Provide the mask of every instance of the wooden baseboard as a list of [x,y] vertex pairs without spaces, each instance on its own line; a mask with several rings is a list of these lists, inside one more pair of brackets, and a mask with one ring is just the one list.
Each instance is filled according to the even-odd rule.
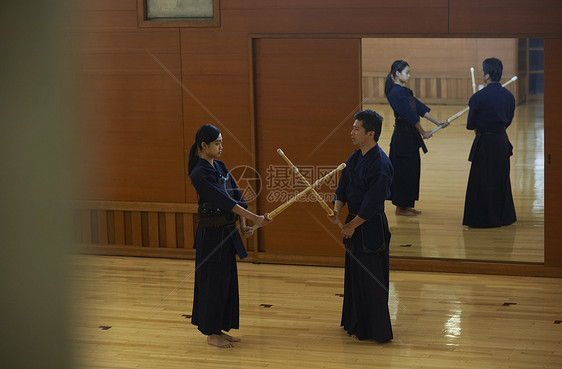
[[282,264],[297,265],[318,266],[339,267],[344,267],[344,256],[339,257],[329,256],[320,256],[298,255],[270,254],[263,252],[258,253],[255,263],[260,263]]
[[[473,261],[450,259],[411,258],[390,257],[390,270],[418,271],[456,273],[483,274],[540,277],[562,277],[562,267],[548,267],[538,263],[513,263],[482,261]],[[135,247],[124,245],[88,245],[82,244],[77,246],[77,252],[83,254],[166,258],[195,259],[195,250],[182,248],[173,249],[169,248],[143,247]],[[247,258],[241,261],[256,263],[338,267],[344,267],[344,257],[296,255],[290,255],[249,252]]]
[[195,250],[191,249],[179,248],[174,249],[170,248],[148,247],[141,247],[125,245],[101,245],[81,244],[77,246],[77,252],[82,254],[99,255],[124,256],[151,257],[170,258],[191,259],[195,259]]
[[390,270],[424,271],[435,272],[460,273],[484,274],[523,276],[548,277],[562,277],[562,267],[547,267],[539,263],[514,263],[483,261],[472,261],[451,259],[413,258],[395,258],[390,258]]
[[[174,249],[168,248],[144,247],[134,247],[127,245],[102,245],[80,244],[76,246],[76,252],[79,254],[95,255],[116,256],[148,257],[157,258],[184,259],[195,260],[195,250],[191,248],[178,248]],[[257,262],[257,254],[254,252],[248,251],[248,257],[242,260],[244,262]]]

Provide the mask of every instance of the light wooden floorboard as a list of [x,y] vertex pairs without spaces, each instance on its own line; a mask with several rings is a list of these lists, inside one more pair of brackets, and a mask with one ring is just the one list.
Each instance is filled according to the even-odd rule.
[[[240,329],[230,333],[243,338],[233,349],[220,349],[207,345],[204,337],[183,315],[191,314],[194,261],[80,255],[75,257],[74,331],[73,336],[78,368],[367,368],[526,368],[562,368],[562,325],[554,322],[562,319],[562,279],[391,271],[390,309],[395,339],[386,344],[351,339],[339,326],[343,291],[343,269],[338,268],[239,263],[240,303]],[[106,331],[99,326],[111,326]]]

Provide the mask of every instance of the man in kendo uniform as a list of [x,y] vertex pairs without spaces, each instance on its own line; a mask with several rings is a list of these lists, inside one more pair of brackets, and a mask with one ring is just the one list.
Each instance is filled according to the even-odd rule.
[[475,131],[475,136],[469,156],[471,165],[466,194],[463,221],[463,225],[479,228],[488,228],[509,225],[516,221],[516,216],[510,182],[510,158],[513,154],[513,149],[506,132],[514,116],[515,100],[512,94],[500,84],[503,68],[501,61],[495,58],[489,58],[483,61],[484,78],[487,85],[471,97],[469,101],[470,108],[467,120],[467,129]]
[[381,342],[387,342],[393,338],[388,306],[389,284],[389,250],[390,234],[384,208],[385,201],[390,195],[390,187],[393,175],[393,168],[389,159],[377,143],[382,130],[382,116],[371,110],[357,112],[351,133],[352,142],[359,148],[349,158],[346,163],[346,168],[342,171],[335,197],[333,222],[338,222],[341,208],[347,204],[348,214],[342,233],[346,245],[344,295],[341,324],[348,334],[360,340],[372,339]]

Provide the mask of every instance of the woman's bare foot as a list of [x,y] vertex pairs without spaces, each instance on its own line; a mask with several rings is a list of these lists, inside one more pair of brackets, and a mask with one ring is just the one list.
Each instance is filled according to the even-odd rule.
[[240,338],[231,336],[225,333],[221,333],[221,337],[230,342],[240,342],[241,340]]
[[221,336],[214,334],[212,335],[207,336],[207,344],[215,346],[221,348],[231,348],[235,346],[230,342]]
[[396,215],[405,216],[416,216],[417,214],[408,210],[412,208],[406,208],[398,207],[397,205],[395,213]]

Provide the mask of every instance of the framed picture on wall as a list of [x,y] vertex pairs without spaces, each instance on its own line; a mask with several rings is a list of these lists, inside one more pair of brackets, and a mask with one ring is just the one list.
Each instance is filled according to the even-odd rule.
[[139,27],[220,27],[220,0],[138,0],[138,23]]

